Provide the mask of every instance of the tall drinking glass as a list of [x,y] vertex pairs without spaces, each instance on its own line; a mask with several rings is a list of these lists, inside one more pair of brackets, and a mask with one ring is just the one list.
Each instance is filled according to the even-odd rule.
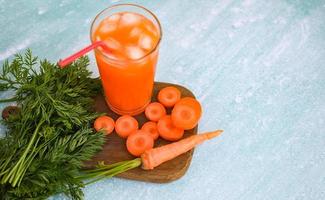
[[104,41],[109,51],[105,50],[100,47],[95,50],[95,55],[104,91],[106,101],[111,110],[122,115],[126,114],[131,115],[135,115],[143,112],[147,104],[150,102],[153,88],[155,72],[158,57],[159,45],[162,35],[160,23],[155,15],[145,8],[137,5],[129,4],[118,4],[105,9],[97,15],[92,24],[90,32],[90,38],[92,43],[99,41]]

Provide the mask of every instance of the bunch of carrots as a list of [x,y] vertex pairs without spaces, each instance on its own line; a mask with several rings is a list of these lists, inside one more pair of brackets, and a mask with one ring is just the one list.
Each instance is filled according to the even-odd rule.
[[[204,141],[220,135],[223,131],[221,130],[196,135],[183,139],[184,130],[189,130],[193,128],[197,125],[202,113],[202,109],[200,103],[195,99],[191,97],[187,97],[181,98],[181,93],[176,87],[168,86],[159,91],[157,98],[159,102],[153,102],[148,105],[145,110],[145,116],[149,121],[143,124],[140,130],[139,127],[139,123],[134,117],[127,115],[120,116],[115,122],[110,116],[102,116],[97,118],[94,123],[94,127],[97,131],[101,131],[108,135],[115,131],[122,138],[126,139],[126,146],[129,153],[136,157],[141,157],[141,159],[136,159],[131,163],[132,168],[141,164],[143,169],[148,170],[153,169],[159,165],[180,155],[190,150]],[[159,147],[154,148],[154,141],[160,137],[173,143]],[[166,108],[172,108],[171,114],[167,115]],[[105,165],[101,165],[104,169]]]

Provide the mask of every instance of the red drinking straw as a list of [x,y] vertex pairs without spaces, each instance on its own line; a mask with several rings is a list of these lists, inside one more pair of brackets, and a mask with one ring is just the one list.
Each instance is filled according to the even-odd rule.
[[58,63],[58,66],[59,64],[60,68],[64,68],[67,65],[71,63],[75,60],[79,58],[87,53],[92,50],[98,47],[102,47],[105,51],[109,51],[108,47],[106,45],[103,41],[98,41],[88,46],[72,55],[62,60],[60,59]]

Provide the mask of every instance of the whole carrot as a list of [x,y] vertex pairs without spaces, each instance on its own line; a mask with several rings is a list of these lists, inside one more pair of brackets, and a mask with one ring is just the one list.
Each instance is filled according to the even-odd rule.
[[142,169],[149,170],[153,169],[159,165],[180,155],[190,150],[196,146],[196,145],[200,144],[206,140],[208,140],[218,136],[224,131],[222,130],[216,130],[216,131],[195,135],[189,137],[173,143],[145,151],[141,156],[142,165]]
[[85,184],[89,184],[104,178],[110,178],[116,175],[137,167],[141,165],[143,169],[147,170],[151,170],[163,163],[169,160],[173,159],[182,154],[190,150],[200,143],[218,136],[224,131],[222,130],[216,130],[216,131],[195,135],[189,137],[181,140],[177,142],[172,143],[159,147],[147,150],[141,155],[141,158],[137,158],[132,160],[123,161],[118,163],[112,164],[107,165],[102,162],[94,169],[90,170],[83,170],[82,175],[75,177],[82,180],[91,178],[93,180]]

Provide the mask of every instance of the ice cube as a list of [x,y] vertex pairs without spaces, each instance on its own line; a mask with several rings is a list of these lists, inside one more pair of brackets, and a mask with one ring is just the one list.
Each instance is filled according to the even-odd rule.
[[142,36],[140,37],[138,45],[142,48],[146,50],[151,50],[153,47],[153,42],[151,37],[147,35],[143,34],[144,35],[140,35]]
[[118,22],[121,16],[120,14],[114,14],[112,15],[107,18],[109,22]]
[[129,35],[130,33],[130,37],[135,38],[135,37],[139,37],[142,32],[142,30],[140,28],[136,27],[135,27],[130,31]]
[[140,22],[141,18],[139,15],[131,13],[126,13],[122,15],[120,22],[121,25],[129,26],[138,24]]
[[121,44],[116,40],[112,38],[108,38],[104,40],[104,42],[109,49],[116,50],[121,48]]
[[118,22],[120,18],[120,14],[116,14],[112,15],[102,21],[100,28],[100,32],[103,34],[107,34],[108,33],[116,30]]
[[99,30],[100,34],[105,34],[115,31],[117,27],[117,24],[110,24],[106,23],[102,25]]
[[158,33],[157,30],[156,26],[152,24],[147,24],[146,26],[145,24],[145,29],[151,33],[155,36],[157,36]]
[[138,59],[144,56],[145,54],[145,53],[140,47],[136,46],[130,46],[126,47],[128,57],[132,59]]

